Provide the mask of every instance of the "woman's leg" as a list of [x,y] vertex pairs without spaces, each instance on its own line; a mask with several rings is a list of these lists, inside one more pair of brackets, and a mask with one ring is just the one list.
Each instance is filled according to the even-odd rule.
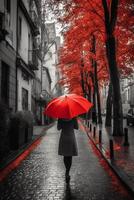
[[64,162],[66,169],[66,176],[69,176],[69,172],[72,164],[72,156],[64,156]]

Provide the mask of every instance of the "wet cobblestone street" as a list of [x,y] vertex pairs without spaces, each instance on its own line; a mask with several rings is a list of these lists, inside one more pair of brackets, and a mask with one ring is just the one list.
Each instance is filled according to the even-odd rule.
[[78,144],[79,156],[73,158],[73,163],[70,174],[71,174],[71,178],[70,185],[67,186],[65,182],[65,170],[63,162],[61,156],[58,156],[58,144],[60,133],[56,129],[56,124],[49,129],[39,145],[33,151],[21,164],[20,166],[9,175],[5,181],[0,184],[0,200],[68,200],[107,200],[132,200],[133,198],[129,195],[127,191],[122,184],[118,180],[111,170],[107,167],[101,157],[98,156],[91,144],[87,136],[81,129],[76,132],[76,136]]

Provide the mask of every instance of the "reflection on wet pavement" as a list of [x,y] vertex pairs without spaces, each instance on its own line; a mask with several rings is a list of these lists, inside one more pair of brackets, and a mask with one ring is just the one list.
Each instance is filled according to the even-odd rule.
[[56,129],[56,125],[47,131],[47,133],[40,144],[22,163],[17,169],[12,172],[9,176],[0,186],[0,200],[76,200],[74,199],[81,200],[129,200],[131,199],[123,186],[119,186],[120,182],[119,183],[112,173],[113,172],[108,173],[105,167],[101,165],[102,159],[96,156],[92,147],[88,140],[87,136],[84,132],[80,131],[76,131],[76,136],[78,144],[79,152],[79,156],[73,158],[73,163],[70,174],[71,176],[70,184],[66,186],[65,179],[65,170],[62,157],[58,155],[58,144],[60,133]]

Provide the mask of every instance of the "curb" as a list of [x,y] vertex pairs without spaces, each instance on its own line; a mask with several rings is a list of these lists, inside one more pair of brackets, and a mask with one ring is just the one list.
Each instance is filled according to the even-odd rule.
[[133,183],[124,172],[120,171],[120,169],[114,164],[114,160],[111,160],[106,157],[106,152],[102,145],[101,144],[101,148],[100,149],[100,145],[96,144],[92,137],[89,134],[89,130],[87,130],[87,126],[86,128],[85,124],[82,125],[85,127],[85,131],[88,137],[99,152],[112,170],[117,176],[126,188],[130,191],[133,196],[134,196],[134,185]]

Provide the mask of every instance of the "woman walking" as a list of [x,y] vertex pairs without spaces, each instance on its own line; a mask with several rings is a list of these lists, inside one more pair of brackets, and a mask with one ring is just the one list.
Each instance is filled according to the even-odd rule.
[[57,129],[60,130],[61,130],[61,134],[59,142],[59,145],[58,154],[64,156],[64,159],[63,159],[66,170],[65,176],[66,178],[66,183],[69,183],[70,179],[70,175],[69,174],[72,163],[72,156],[77,156],[78,154],[78,150],[75,136],[74,129],[78,129],[78,125],[76,117],[71,119],[60,119],[58,120]]

